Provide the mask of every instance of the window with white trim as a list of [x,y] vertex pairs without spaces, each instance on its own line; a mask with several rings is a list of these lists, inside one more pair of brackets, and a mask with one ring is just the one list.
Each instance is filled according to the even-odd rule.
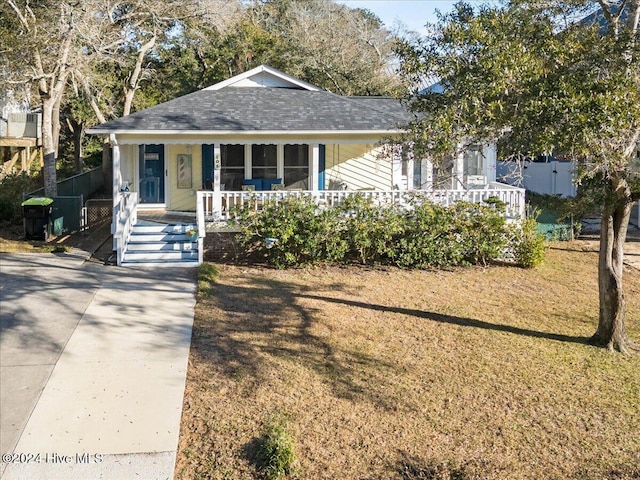
[[284,184],[286,189],[300,189],[307,190],[309,187],[309,145],[301,144],[284,145]]
[[277,178],[277,145],[253,145],[252,147],[252,178],[256,179],[260,178],[273,179]]
[[220,180],[220,186],[221,190],[234,191],[240,191],[244,177],[245,149],[244,145],[221,145],[221,157]]

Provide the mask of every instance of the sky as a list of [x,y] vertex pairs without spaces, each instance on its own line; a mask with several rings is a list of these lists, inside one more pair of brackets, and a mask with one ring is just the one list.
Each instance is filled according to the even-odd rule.
[[409,29],[424,34],[425,32],[424,25],[427,23],[434,23],[436,20],[435,9],[439,10],[443,13],[449,12],[457,1],[451,0],[338,0],[338,2],[347,5],[352,8],[365,8],[376,14],[388,28],[393,27],[396,21],[400,21]]

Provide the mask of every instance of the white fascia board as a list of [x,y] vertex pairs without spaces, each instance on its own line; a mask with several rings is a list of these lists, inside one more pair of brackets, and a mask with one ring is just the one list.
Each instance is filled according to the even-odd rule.
[[256,131],[240,130],[213,130],[209,131],[201,130],[139,130],[135,129],[129,130],[117,130],[93,128],[86,133],[102,135],[112,134],[119,135],[173,135],[206,136],[225,136],[229,135],[246,136],[255,136],[276,135],[280,136],[293,135],[336,135],[340,136],[349,135],[366,135],[395,134],[404,133],[407,131],[402,129],[366,130],[281,130],[260,130]]
[[218,143],[257,144],[312,144],[316,143],[329,144],[375,144],[386,138],[393,137],[405,133],[401,130],[381,130],[379,131],[361,131],[323,132],[317,131],[275,132],[182,132],[173,138],[166,138],[172,134],[168,132],[148,131],[117,132],[117,140],[120,145],[152,144],[156,143],[190,145]]
[[266,130],[256,131],[243,131],[231,130],[227,131],[219,130],[210,131],[194,130],[116,130],[95,128],[91,128],[85,133],[97,135],[136,135],[140,136],[153,135],[176,135],[194,137],[208,137],[227,136],[250,137],[279,136],[283,137],[300,135],[319,136],[331,136],[368,135],[372,136],[385,135],[390,135],[406,133],[406,130],[402,129],[370,130],[351,130],[329,131],[309,130],[289,131],[270,131]]

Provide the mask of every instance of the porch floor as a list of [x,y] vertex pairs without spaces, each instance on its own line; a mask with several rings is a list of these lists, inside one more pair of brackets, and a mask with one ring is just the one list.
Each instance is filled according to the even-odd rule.
[[142,223],[149,222],[159,224],[196,224],[196,212],[183,212],[161,211],[162,210],[154,211],[150,211],[138,210],[137,219],[138,217],[138,223]]

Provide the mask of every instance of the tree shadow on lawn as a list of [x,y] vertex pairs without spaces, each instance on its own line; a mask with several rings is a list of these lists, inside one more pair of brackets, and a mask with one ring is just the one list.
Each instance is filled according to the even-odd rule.
[[[370,400],[385,409],[395,409],[394,405],[383,394],[383,389],[368,384],[367,371],[372,369],[384,371],[390,375],[397,375],[401,372],[392,364],[352,348],[341,348],[324,339],[322,335],[313,331],[322,314],[321,310],[300,305],[301,287],[290,283],[266,279],[251,279],[251,286],[243,286],[217,283],[212,286],[209,297],[199,303],[207,310],[210,306],[215,310],[194,323],[192,347],[201,360],[208,362],[229,378],[246,380],[248,393],[268,381],[269,364],[282,360],[311,369],[327,383],[338,397],[354,400]],[[215,309],[223,310],[222,316]]]
[[329,297],[323,297],[305,294],[302,294],[298,297],[305,298],[316,299],[328,302],[344,304],[346,305],[378,311],[395,313],[429,320],[442,323],[467,327],[472,327],[516,334],[534,338],[542,338],[557,341],[581,344],[588,344],[589,337],[573,336],[539,331],[501,324],[487,322],[482,320],[441,314],[427,311],[410,309],[399,307],[392,307]]
[[[322,308],[308,306],[309,301],[325,302],[376,311],[395,313],[441,323],[478,328],[564,342],[587,344],[588,337],[580,337],[543,332],[507,325],[419,310],[353,301],[320,294],[317,290],[274,279],[244,277],[245,285],[217,282],[213,284],[209,296],[200,300],[197,320],[194,325],[192,347],[197,360],[207,363],[228,378],[242,381],[247,395],[251,395],[255,389],[270,382],[269,373],[274,363],[287,362],[293,369],[302,366],[316,373],[338,397],[355,401],[364,400],[390,411],[397,410],[401,395],[384,382],[371,381],[372,377],[392,380],[405,374],[404,366],[380,359],[375,352],[364,351],[352,342],[337,341],[329,324],[323,324],[322,319],[325,314]],[[344,291],[345,287],[341,285],[322,286],[325,292]],[[233,276],[228,282],[235,282]]]

